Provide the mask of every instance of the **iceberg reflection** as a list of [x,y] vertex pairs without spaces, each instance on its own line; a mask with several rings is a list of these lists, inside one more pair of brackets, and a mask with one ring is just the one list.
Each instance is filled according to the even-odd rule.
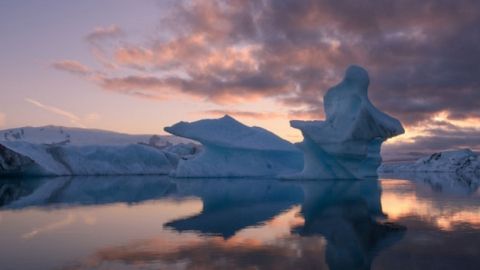
[[306,237],[317,235],[321,235],[327,240],[325,257],[330,269],[369,269],[375,255],[383,249],[401,239],[406,228],[400,225],[387,222],[383,223],[377,220],[384,218],[381,203],[381,188],[378,180],[365,180],[361,181],[337,181],[304,183],[303,187],[306,195],[301,212],[305,220],[304,225],[293,230],[300,235]]
[[136,203],[148,200],[158,199],[176,193],[176,184],[171,181],[168,177],[156,176],[139,176],[135,177],[129,176],[109,176],[107,177],[59,177],[51,178],[3,180],[0,184],[0,190],[9,190],[9,192],[0,192],[0,201],[4,207],[11,208],[22,208],[30,206],[45,207],[53,207],[75,205],[94,205],[120,202],[129,203]]
[[[461,265],[466,269],[476,259],[469,254],[480,251],[470,239],[480,239],[480,202],[477,188],[469,189],[449,177],[412,180],[304,181],[282,181],[270,179],[178,179],[166,177],[143,177],[93,177],[3,180],[0,184],[2,207],[0,211],[0,258],[6,268],[26,269],[31,268],[115,269],[134,268],[140,265],[156,269],[196,268],[211,269],[399,269],[412,268],[429,251],[435,260],[456,263],[455,258],[465,260]],[[26,254],[37,254],[34,260],[19,260]],[[48,243],[49,253],[59,256],[39,256],[48,251],[42,248]],[[458,250],[456,257],[447,256],[450,249]],[[414,260],[403,260],[410,256],[416,256]],[[440,251],[442,256],[433,255]]]
[[[180,200],[188,198],[199,198],[203,204],[199,211],[184,217],[176,216],[162,224],[168,236],[170,231],[181,233],[172,237],[175,241],[166,243],[164,238],[158,236],[97,249],[87,260],[71,266],[75,268],[96,268],[143,263],[167,269],[180,265],[217,269],[231,268],[236,269],[254,268],[269,269],[370,269],[373,259],[380,251],[401,239],[405,230],[402,226],[379,221],[385,218],[382,210],[380,181],[374,180],[344,181],[283,181],[263,179],[174,179],[167,177],[84,177],[80,178],[56,178],[48,180],[37,180],[27,188],[26,179],[18,182],[18,194],[23,194],[5,203],[7,208],[20,209],[33,206],[51,209],[61,207],[122,203],[133,204],[165,198]],[[272,237],[261,237],[276,230],[275,226],[282,226],[284,234],[277,234]]]

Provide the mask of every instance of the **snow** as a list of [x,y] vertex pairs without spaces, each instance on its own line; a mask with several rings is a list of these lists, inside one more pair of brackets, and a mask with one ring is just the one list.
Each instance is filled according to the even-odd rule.
[[[198,146],[187,140],[171,136],[145,135],[131,135],[105,131],[47,126],[39,128],[21,128],[1,131],[3,141],[0,141],[0,175],[41,176],[86,175],[137,175],[168,174],[177,166],[179,158],[186,158],[199,152]],[[172,142],[190,142],[186,143],[172,144]]]
[[227,114],[223,117],[218,119],[205,119],[190,123],[182,121],[170,127],[166,127],[165,131],[178,136],[201,142],[203,144],[211,144],[219,147],[254,150],[268,150],[287,151],[296,151],[295,147],[290,143],[280,138],[271,132],[259,127],[249,127],[241,123]]
[[387,139],[402,134],[404,130],[400,122],[375,108],[368,98],[369,77],[366,70],[358,66],[350,66],[346,71],[344,79],[337,85],[329,89],[324,97],[324,108],[326,116],[326,121],[303,121],[295,120],[291,121],[291,126],[301,130],[305,140],[298,145],[304,153],[305,162],[303,171],[298,174],[284,176],[288,178],[312,179],[355,178],[361,178],[376,177],[376,171],[381,162],[380,150],[382,143]]
[[50,145],[34,144],[20,141],[18,142],[2,142],[3,146],[23,156],[30,158],[34,162],[25,165],[21,170],[14,172],[5,171],[8,174],[17,174],[38,176],[39,175],[50,175],[54,176],[67,175],[110,175],[143,174],[167,174],[174,168],[164,151],[150,146],[138,144],[118,145],[84,145],[80,146],[74,145]]
[[118,145],[142,143],[151,144],[161,147],[170,144],[187,143],[191,141],[176,137],[162,135],[135,135],[95,129],[90,129],[55,126],[44,126],[40,127],[23,127],[11,129],[0,130],[0,141],[25,141],[36,144],[62,144],[85,145]]
[[385,173],[408,172],[439,172],[464,173],[476,173],[480,175],[480,156],[468,149],[463,149],[461,150],[454,150],[435,153],[429,156],[423,157],[414,162],[384,164],[379,168],[379,172]]
[[249,127],[227,115],[218,119],[205,119],[190,123],[186,122],[180,122],[170,127],[165,127],[166,132],[200,142],[203,146],[202,152],[190,159],[180,160],[177,168],[172,175],[178,177],[236,177],[259,176],[273,176],[284,173],[293,173],[301,168],[303,161],[301,153],[291,143],[260,127]]
[[477,192],[480,185],[480,156],[468,149],[462,149],[460,150],[453,150],[435,153],[431,155],[421,158],[413,162],[405,162],[385,163],[377,170],[382,176],[392,178],[409,179],[430,185],[434,190],[451,195],[460,195],[465,196]]

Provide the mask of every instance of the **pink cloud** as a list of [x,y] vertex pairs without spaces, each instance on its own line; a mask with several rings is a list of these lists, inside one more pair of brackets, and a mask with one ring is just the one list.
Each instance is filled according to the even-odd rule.
[[52,65],[55,69],[68,72],[77,75],[81,75],[83,76],[88,75],[92,72],[89,67],[86,66],[76,61],[70,60],[61,60],[53,63]]

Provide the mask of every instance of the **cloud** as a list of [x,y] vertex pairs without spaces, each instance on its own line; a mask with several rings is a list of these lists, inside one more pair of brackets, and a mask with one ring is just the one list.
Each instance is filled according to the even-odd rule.
[[[321,97],[328,88],[338,82],[347,66],[352,63],[357,63],[369,68],[372,78],[370,96],[379,107],[400,118],[405,123],[413,124],[428,118],[432,114],[446,109],[459,118],[473,114],[480,115],[480,110],[474,101],[480,97],[480,79],[477,75],[480,70],[476,64],[480,61],[480,30],[476,26],[480,21],[477,11],[480,3],[472,1],[441,2],[437,1],[376,1],[360,4],[354,1],[343,2],[302,0],[292,1],[180,1],[172,7],[167,17],[161,21],[171,36],[167,39],[160,39],[141,44],[124,43],[113,49],[111,64],[129,69],[153,72],[136,78],[134,72],[121,76],[110,74],[99,83],[112,91],[116,87],[110,82],[115,81],[120,93],[126,93],[125,88],[136,89],[154,97],[168,89],[196,96],[202,96],[215,103],[245,102],[260,98],[271,97],[294,110],[296,106],[306,106],[311,112],[322,108]],[[123,32],[115,25],[94,30],[87,36],[89,41],[118,36]],[[153,71],[181,71],[185,77],[172,75],[167,78],[155,78]]]
[[[220,105],[246,103],[265,98],[271,99],[283,105],[287,114],[317,119],[323,117],[322,97],[328,88],[339,82],[346,67],[353,63],[367,67],[371,76],[370,97],[375,105],[412,127],[430,119],[436,113],[447,111],[452,119],[461,120],[470,117],[480,117],[480,75],[480,27],[480,2],[471,0],[437,1],[395,0],[359,2],[354,0],[340,1],[318,0],[288,0],[282,1],[230,0],[198,1],[173,1],[166,16],[162,18],[160,32],[156,38],[148,38],[145,42],[129,40],[117,26],[98,27],[85,38],[96,47],[92,52],[106,68],[94,82],[109,91],[146,98],[163,99],[180,94],[200,98]],[[108,46],[100,45],[112,39],[122,40]]]
[[96,60],[102,64],[105,68],[110,69],[116,69],[117,67],[114,63],[110,61],[110,52],[115,44],[111,42],[117,40],[125,35],[124,31],[119,27],[115,25],[108,26],[98,26],[85,36],[85,39],[88,43],[90,45],[91,51]]
[[121,37],[125,34],[124,33],[122,29],[115,25],[112,25],[103,27],[101,26],[97,27],[89,33],[87,34],[85,38],[90,42],[94,43],[102,40]]
[[1,127],[5,126],[6,122],[6,114],[5,114],[1,112],[0,113],[0,127]]
[[25,100],[30,103],[38,107],[47,111],[61,116],[66,118],[67,119],[73,124],[80,127],[85,128],[85,126],[80,122],[81,118],[76,115],[72,113],[56,107],[52,106],[46,105],[40,102],[30,98],[26,98]]
[[[448,121],[442,121],[428,120],[423,122],[419,125],[423,127],[418,134],[407,141],[403,141],[392,144],[385,144],[382,149],[382,155],[386,161],[397,160],[408,160],[417,159],[423,156],[429,155],[432,153],[447,150],[456,150],[466,148],[470,148],[475,151],[480,151],[480,129],[478,125],[473,127],[463,127],[453,124]],[[480,119],[476,121],[480,124]]]
[[61,61],[57,61],[52,64],[52,67],[58,70],[59,70],[71,73],[75,75],[79,75],[84,76],[91,74],[93,72],[88,67],[82,64],[77,61],[69,60],[59,60]]

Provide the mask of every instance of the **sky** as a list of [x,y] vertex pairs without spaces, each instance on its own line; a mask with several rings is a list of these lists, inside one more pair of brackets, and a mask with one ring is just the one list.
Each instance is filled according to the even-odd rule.
[[57,125],[104,129],[130,133],[164,133],[163,127],[179,122],[218,117],[229,114],[246,124],[264,127],[292,142],[301,141],[301,133],[288,126],[291,119],[324,119],[322,96],[329,88],[340,81],[346,68],[351,64],[361,65],[370,72],[369,97],[375,106],[400,120],[406,129],[406,134],[388,141],[384,146],[384,153],[392,159],[399,159],[442,150],[463,148],[480,149],[480,2],[472,0],[335,1],[331,0],[214,0],[210,1],[126,0],[43,1],[23,0],[19,1],[0,1],[0,129],[27,126]]

